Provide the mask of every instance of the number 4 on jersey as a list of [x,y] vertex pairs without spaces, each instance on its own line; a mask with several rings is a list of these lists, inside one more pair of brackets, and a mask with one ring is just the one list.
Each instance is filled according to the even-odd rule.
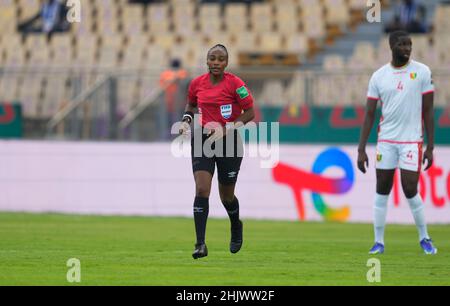
[[402,81],[400,81],[397,86],[397,89],[401,91],[403,90],[403,85]]

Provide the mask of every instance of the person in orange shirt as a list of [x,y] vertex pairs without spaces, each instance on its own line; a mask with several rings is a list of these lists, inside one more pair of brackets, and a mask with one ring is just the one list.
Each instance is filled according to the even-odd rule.
[[184,111],[181,99],[184,96],[179,92],[182,88],[182,81],[187,79],[188,75],[187,71],[181,67],[181,61],[177,59],[173,59],[169,68],[162,72],[160,76],[160,86],[164,91],[164,95],[165,105],[168,113],[169,121],[170,126],[178,121],[179,115],[181,113]]

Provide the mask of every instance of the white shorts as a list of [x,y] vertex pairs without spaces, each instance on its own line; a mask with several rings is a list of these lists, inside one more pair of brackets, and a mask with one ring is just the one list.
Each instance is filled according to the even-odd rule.
[[411,171],[417,172],[421,172],[422,158],[422,143],[401,144],[384,142],[379,142],[377,145],[376,168],[386,170],[390,170],[398,168]]

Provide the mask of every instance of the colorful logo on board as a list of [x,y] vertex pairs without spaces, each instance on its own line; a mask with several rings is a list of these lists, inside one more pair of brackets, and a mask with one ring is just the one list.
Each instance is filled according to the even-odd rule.
[[[316,159],[310,172],[281,163],[273,169],[273,177],[276,182],[287,185],[294,191],[299,220],[306,220],[306,213],[305,204],[303,200],[303,191],[311,191],[312,201],[315,209],[326,221],[339,221],[343,222],[348,220],[350,216],[350,208],[348,204],[344,204],[339,208],[333,208],[325,200],[323,196],[326,194],[341,195],[350,191],[354,184],[354,171],[351,159],[346,153],[337,148],[329,148],[321,153]],[[325,171],[332,167],[337,167],[343,170],[344,176],[340,178],[329,178],[322,175]]]

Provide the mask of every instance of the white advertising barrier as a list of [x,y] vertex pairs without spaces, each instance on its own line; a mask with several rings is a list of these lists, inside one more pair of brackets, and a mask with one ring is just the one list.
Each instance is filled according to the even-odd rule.
[[[87,143],[53,142],[0,141],[0,211],[49,212],[87,214],[169,216],[192,216],[192,207],[195,191],[190,159],[185,157],[176,158],[171,154],[171,144]],[[274,168],[262,168],[260,158],[246,157],[243,162],[236,191],[241,207],[242,218],[316,221],[329,220],[352,222],[371,222],[375,188],[374,147],[368,148],[370,164],[368,173],[364,175],[356,169],[356,146],[329,147],[325,146],[281,145],[279,149],[280,162]],[[421,175],[420,191],[425,201],[427,221],[431,223],[450,223],[450,148],[443,147],[435,149],[435,166]],[[389,201],[388,221],[392,223],[414,223],[398,177]],[[210,202],[210,217],[227,217],[220,201],[215,177]]]

